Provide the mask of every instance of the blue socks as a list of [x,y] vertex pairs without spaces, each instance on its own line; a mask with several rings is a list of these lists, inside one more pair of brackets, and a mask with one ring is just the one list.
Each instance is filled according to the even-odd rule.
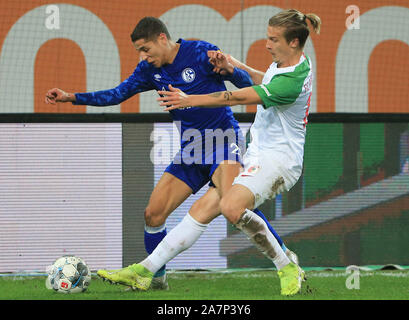
[[[157,246],[167,234],[166,227],[165,225],[158,227],[150,227],[145,225],[144,237],[145,249],[148,254],[151,254]],[[154,277],[160,277],[164,275],[166,271],[166,265],[165,265],[155,273]]]

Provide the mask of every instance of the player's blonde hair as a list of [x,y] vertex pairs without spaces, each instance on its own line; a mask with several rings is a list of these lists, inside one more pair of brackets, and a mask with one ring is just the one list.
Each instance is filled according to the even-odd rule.
[[321,19],[317,15],[313,13],[305,14],[297,10],[293,9],[289,9],[280,12],[269,19],[269,26],[285,27],[284,36],[289,44],[293,39],[298,38],[300,47],[302,50],[309,35],[309,30],[307,20],[309,20],[313,29],[315,33],[319,34],[321,26]]

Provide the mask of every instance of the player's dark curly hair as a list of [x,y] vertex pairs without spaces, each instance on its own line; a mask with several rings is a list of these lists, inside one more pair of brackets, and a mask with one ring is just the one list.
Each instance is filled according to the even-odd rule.
[[134,42],[140,39],[145,39],[143,40],[149,41],[153,40],[159,36],[162,32],[166,35],[168,39],[171,39],[170,35],[164,23],[160,19],[153,17],[148,16],[140,20],[136,26],[131,34],[131,38],[132,42]]

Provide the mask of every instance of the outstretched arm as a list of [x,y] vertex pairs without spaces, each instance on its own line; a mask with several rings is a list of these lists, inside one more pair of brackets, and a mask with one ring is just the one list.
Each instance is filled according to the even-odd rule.
[[156,100],[161,101],[160,105],[168,107],[164,110],[166,111],[194,106],[201,107],[214,107],[253,104],[257,104],[262,103],[262,100],[253,88],[249,87],[233,91],[223,91],[200,95],[187,95],[182,91],[169,85],[169,91],[158,91],[158,93],[164,96]]
[[70,102],[76,105],[104,106],[117,105],[138,93],[154,89],[146,75],[145,68],[146,68],[145,64],[140,63],[135,70],[133,74],[116,87],[111,89],[85,93],[69,93],[57,88],[52,89],[48,91],[45,98],[45,102],[49,104],[55,104],[58,102]]
[[111,89],[93,92],[83,93],[68,93],[58,88],[54,88],[48,91],[46,95],[45,102],[48,104],[52,104],[54,105],[58,102],[70,102],[75,105],[105,106],[116,105],[120,104],[138,91],[132,90],[132,86],[126,84],[126,82],[122,82],[118,87]]
[[208,53],[209,61],[214,67],[213,71],[222,75],[228,74],[229,73],[233,73],[235,67],[243,70],[247,72],[250,76],[252,80],[255,85],[261,84],[265,73],[250,67],[247,65],[241,62],[232,56],[228,54],[223,53],[220,51],[209,50]]
[[70,102],[75,105],[105,106],[116,105],[120,104],[134,94],[128,86],[122,86],[122,84],[115,88],[111,89],[93,92],[81,93],[68,93],[58,88],[54,88],[48,91],[46,95],[45,102],[48,104],[52,104],[54,105],[58,102]]

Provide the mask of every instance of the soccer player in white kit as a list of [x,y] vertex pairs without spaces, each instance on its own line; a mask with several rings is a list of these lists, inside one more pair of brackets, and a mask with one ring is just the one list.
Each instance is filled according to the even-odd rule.
[[[321,21],[315,14],[305,14],[293,9],[280,12],[268,21],[266,49],[272,54],[273,62],[264,75],[244,65],[239,67],[247,69],[253,80],[258,85],[233,91],[225,91],[202,95],[187,95],[179,89],[169,86],[169,91],[159,91],[163,97],[158,99],[162,106],[167,106],[166,110],[193,106],[208,107],[217,107],[223,105],[235,105],[258,104],[255,120],[250,130],[252,139],[243,159],[244,169],[235,179],[233,185],[221,196],[220,209],[227,220],[243,232],[276,266],[280,280],[282,295],[293,295],[301,291],[301,283],[305,276],[301,268],[289,260],[275,238],[271,235],[265,222],[252,211],[265,201],[286,190],[290,190],[301,176],[307,119],[311,98],[313,77],[311,59],[302,51],[309,34],[308,19],[315,32],[319,33]],[[179,253],[187,249],[200,234],[200,216],[188,216],[166,236],[154,251],[133,270],[140,270],[133,274],[129,274],[135,287],[146,289],[154,272]],[[210,56],[220,70],[231,68],[232,64],[227,61],[226,57],[220,52]],[[180,243],[189,244],[181,248]]]

